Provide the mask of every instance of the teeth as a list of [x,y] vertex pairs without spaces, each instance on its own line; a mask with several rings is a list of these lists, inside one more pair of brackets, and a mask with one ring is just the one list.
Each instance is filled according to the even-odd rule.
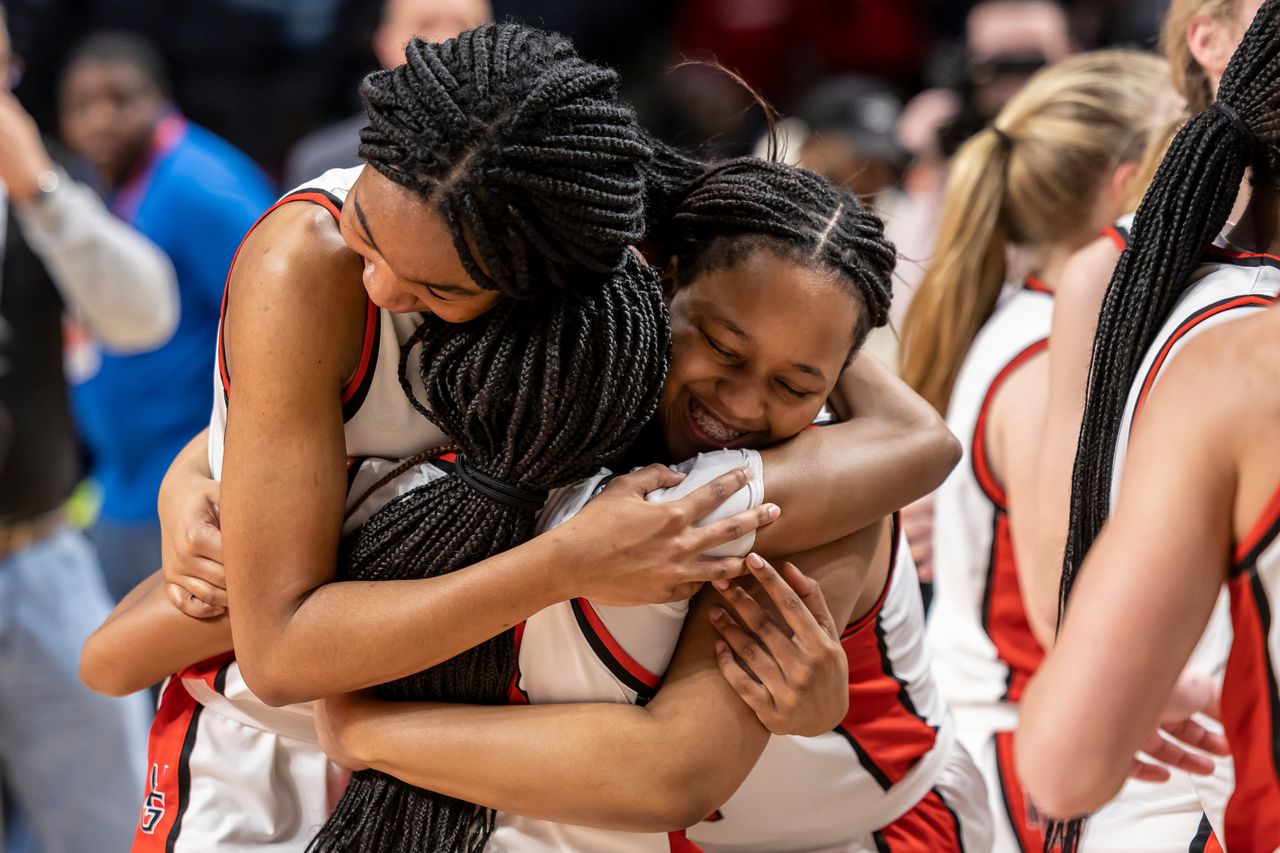
[[733,430],[712,416],[695,401],[692,406],[692,414],[697,425],[706,435],[716,441],[729,442],[746,434],[744,431]]

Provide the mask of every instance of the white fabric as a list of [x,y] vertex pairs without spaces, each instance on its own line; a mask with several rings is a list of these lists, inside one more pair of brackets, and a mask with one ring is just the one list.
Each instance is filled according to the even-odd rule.
[[168,256],[143,235],[111,214],[92,190],[59,171],[59,187],[32,203],[12,207],[27,244],[41,258],[67,306],[88,326],[97,341],[109,349],[122,352],[149,350],[162,345],[176,331],[180,314],[176,273]]

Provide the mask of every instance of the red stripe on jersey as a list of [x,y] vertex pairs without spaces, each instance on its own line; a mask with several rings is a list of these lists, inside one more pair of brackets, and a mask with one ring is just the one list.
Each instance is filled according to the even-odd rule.
[[361,355],[356,370],[351,379],[344,388],[341,395],[341,401],[344,406],[348,404],[360,389],[366,378],[371,378],[370,364],[372,363],[380,318],[380,313],[376,305],[370,300],[367,304],[366,326],[362,343]]
[[[244,236],[234,255],[227,275],[221,304],[216,353],[218,370],[224,393],[229,400],[230,381],[225,349],[224,329],[231,276],[240,252],[248,238],[268,216],[283,205],[298,201],[305,201],[323,206],[339,223],[341,219],[341,208],[331,196],[321,191],[300,191],[282,197],[257,219]],[[370,299],[367,304],[366,324],[361,357],[354,375],[342,391],[341,401],[344,405],[355,395],[369,372],[374,335],[380,314]]]
[[668,833],[669,850],[673,853],[703,853],[702,848],[695,844],[687,838],[685,830]]
[[622,646],[612,636],[587,599],[579,598],[573,601],[576,612],[584,618],[591,631],[604,647],[608,655],[634,679],[650,690],[656,690],[661,684],[662,678],[652,673],[632,658]]
[[1044,848],[1044,838],[1042,830],[1031,822],[1031,808],[1024,792],[1014,764],[1013,732],[995,732],[994,743],[997,772],[1007,819],[1022,853],[1040,853]]
[[1280,256],[1264,253],[1254,253],[1235,251],[1214,245],[1209,248],[1209,254],[1221,258],[1241,260],[1263,259],[1280,262]]
[[165,853],[172,850],[181,830],[182,817],[188,804],[190,782],[189,759],[194,743],[200,714],[204,708],[186,691],[180,678],[174,677],[167,683],[149,733],[146,789],[138,825],[131,849],[132,853]]
[[1202,818],[1188,851],[1188,853],[1224,853],[1224,850],[1206,815],[1202,813]]
[[1119,229],[1114,226],[1107,226],[1102,231],[1102,235],[1108,238],[1115,244],[1116,248],[1123,252],[1127,246],[1128,241],[1126,237]]
[[520,668],[519,658],[525,622],[521,622],[514,628],[515,670],[512,680],[508,688],[508,705],[530,705],[528,694],[519,686],[522,676]]
[[1235,770],[1235,788],[1227,804],[1224,845],[1231,850],[1271,850],[1280,848],[1280,722],[1275,674],[1267,643],[1271,620],[1270,604],[1255,571],[1238,574],[1230,581],[1231,611],[1234,636],[1226,670],[1222,699],[1222,721],[1231,749]]
[[229,651],[184,668],[174,675],[174,680],[188,679],[204,681],[209,687],[219,693],[223,692],[225,677],[227,668],[234,659],[234,652]]
[[1237,574],[1252,567],[1260,554],[1276,537],[1280,530],[1280,487],[1279,485],[1266,504],[1260,516],[1248,533],[1237,545],[1233,552],[1232,563],[1232,575]]
[[965,853],[958,817],[934,788],[907,813],[875,833],[877,848],[895,853]]
[[988,462],[985,440],[986,423],[990,406],[1002,384],[1016,370],[1048,347],[1048,339],[1042,339],[1031,344],[1012,358],[998,373],[987,390],[980,408],[972,443],[972,463],[974,472],[979,484],[989,499],[1000,509],[1006,509],[1007,496],[1003,488],[997,481]]
[[1155,360],[1148,371],[1134,409],[1130,430],[1145,402],[1164,363],[1177,342],[1196,327],[1211,318],[1226,311],[1249,306],[1267,307],[1275,300],[1269,297],[1258,295],[1248,295],[1223,300],[1198,311],[1178,326],[1160,350]]
[[1021,593],[1008,513],[998,509],[995,514],[991,547],[984,588],[981,614],[983,628],[994,646],[998,657],[1009,669],[1004,700],[1018,702],[1026,685],[1043,660],[1044,651],[1032,632]]
[[1027,276],[1024,282],[1024,288],[1030,291],[1050,295],[1053,295],[1053,290],[1041,280],[1034,276]]
[[905,683],[894,672],[881,619],[883,603],[887,600],[896,567],[898,528],[895,515],[894,527],[895,546],[884,588],[875,606],[842,634],[841,643],[847,656],[849,677],[849,711],[835,730],[851,744],[862,767],[886,790],[901,780],[936,743],[937,731],[917,712]]

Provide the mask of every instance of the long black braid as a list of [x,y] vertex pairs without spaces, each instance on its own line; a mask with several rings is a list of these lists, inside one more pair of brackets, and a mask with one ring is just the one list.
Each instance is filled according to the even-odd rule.
[[[415,345],[425,393],[421,411],[455,441],[461,453],[454,473],[403,495],[384,506],[342,544],[339,563],[342,578],[370,580],[422,578],[446,574],[518,545],[533,535],[539,493],[583,479],[629,445],[655,410],[665,378],[670,348],[669,325],[656,274],[628,251],[618,273],[590,289],[580,288],[530,304],[506,301],[479,319],[458,326],[429,318],[405,348],[405,357]],[[345,794],[309,849],[320,851],[480,851],[494,826],[492,810],[417,788],[374,770],[354,774]],[[516,661],[512,631],[508,631],[422,673],[379,686],[377,692],[384,699],[504,704]],[[468,484],[460,473],[487,483],[496,480],[525,494],[508,503]]]
[[[1073,473],[1070,518],[1060,591],[1059,626],[1083,560],[1109,515],[1115,450],[1128,397],[1143,359],[1176,303],[1188,288],[1190,275],[1225,225],[1247,167],[1254,168],[1254,181],[1275,183],[1280,167],[1280,0],[1265,0],[1230,62],[1220,84],[1217,104],[1190,120],[1174,139],[1137,212],[1129,244],[1119,260],[1103,301],[1094,344],[1086,403]],[[1079,845],[1081,821],[1051,827],[1046,850],[1057,844],[1069,852]]]
[[757,158],[743,157],[728,160],[709,169],[691,186],[664,235],[664,246],[677,259],[677,275],[681,285],[706,272],[736,264],[755,251],[767,249],[788,260],[833,271],[862,306],[854,338],[855,352],[871,329],[886,324],[892,295],[892,274],[896,260],[895,247],[885,238],[883,221],[853,195],[809,170]]
[[464,266],[477,284],[510,296],[524,297],[582,282],[581,270],[608,274],[621,264],[625,250],[644,236],[647,215],[662,217],[700,169],[697,163],[654,139],[637,125],[632,109],[617,100],[617,75],[613,70],[586,62],[565,37],[517,24],[489,24],[436,44],[414,39],[406,46],[406,64],[368,75],[360,88],[370,123],[362,132],[359,155],[386,178],[420,193],[443,213]]

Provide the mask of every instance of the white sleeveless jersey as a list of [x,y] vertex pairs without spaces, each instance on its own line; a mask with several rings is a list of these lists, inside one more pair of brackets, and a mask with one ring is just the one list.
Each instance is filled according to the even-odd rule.
[[[513,682],[512,701],[518,703],[608,702],[644,705],[654,696],[674,652],[688,609],[688,600],[667,604],[630,607],[604,606],[580,598],[549,607],[532,616],[518,630],[518,671]],[[487,851],[506,853],[573,851],[580,853],[664,851],[687,849],[679,834],[630,833],[551,822],[500,812]],[[724,450],[705,454],[674,467],[688,475],[678,486],[649,494],[648,500],[676,501],[718,476],[744,465],[752,470],[752,480],[702,522],[717,520],[760,505],[763,500],[763,469],[759,453],[752,450]],[[613,475],[604,470],[593,478],[553,494],[540,516],[539,531],[551,529],[570,519],[604,488]],[[754,532],[716,550],[713,555],[747,555],[754,541]]]
[[[1219,237],[1203,263],[1193,272],[1191,285],[1173,309],[1142,362],[1128,396],[1116,449],[1112,478],[1111,507],[1116,505],[1132,425],[1164,370],[1187,342],[1207,329],[1248,316],[1270,305],[1280,290],[1280,270],[1268,257],[1237,252]],[[1212,777],[1194,777],[1175,770],[1170,781],[1158,786],[1128,787],[1115,802],[1098,813],[1098,820],[1107,820],[1107,808],[1121,808],[1141,800],[1153,801],[1150,810],[1170,813],[1179,802],[1194,834],[1197,804],[1222,839],[1227,798],[1234,785],[1232,761],[1220,760]],[[1232,642],[1231,596],[1224,590],[1218,601],[1205,632],[1191,656],[1187,667],[1223,679]]]
[[1248,535],[1235,547],[1228,585],[1233,639],[1227,664],[1221,704],[1222,720],[1231,748],[1235,773],[1235,788],[1226,807],[1224,839],[1226,850],[1280,850],[1280,693],[1277,689],[1280,655],[1280,628],[1276,624],[1275,608],[1280,602],[1280,489],[1276,491]]
[[[357,369],[342,391],[345,441],[348,457],[405,458],[448,442],[441,431],[411,406],[399,382],[399,361],[401,348],[424,319],[421,313],[396,313],[378,307],[367,301],[366,327],[361,356]],[[283,196],[261,219],[285,203],[304,202],[321,205],[339,221],[347,194],[364,166],[331,170]],[[220,478],[231,377],[225,355],[222,326],[220,322],[214,382],[213,411],[209,435],[209,462],[215,480]],[[408,370],[411,385],[421,401],[423,388],[418,370]],[[224,321],[228,299],[235,297],[225,288],[222,309]],[[410,369],[416,364],[411,355]]]
[[[717,812],[688,830],[688,839],[711,853],[785,853],[789,851],[864,850],[864,841],[914,808],[936,787],[947,763],[961,763],[976,777],[971,761],[954,744],[953,722],[934,682],[924,639],[924,613],[916,568],[895,520],[895,545],[884,589],[872,609],[846,628],[841,637],[849,668],[849,710],[844,720],[834,731],[814,737],[773,737],[742,786]],[[953,850],[955,837],[983,837],[988,820],[984,796],[978,795],[970,808],[950,806],[950,819],[938,829],[938,838],[917,837],[918,849]],[[865,849],[879,849],[883,839],[877,838]]]
[[985,433],[989,406],[1004,381],[1029,359],[1047,350],[1053,307],[1052,291],[1033,278],[1024,283],[1007,287],[998,306],[973,341],[960,369],[947,410],[947,424],[963,445],[963,457],[936,494],[934,532],[934,598],[927,633],[935,673],[943,696],[950,705],[994,707],[1017,701],[1044,654],[1027,621],[1015,565],[1005,491],[994,478],[987,458]]

